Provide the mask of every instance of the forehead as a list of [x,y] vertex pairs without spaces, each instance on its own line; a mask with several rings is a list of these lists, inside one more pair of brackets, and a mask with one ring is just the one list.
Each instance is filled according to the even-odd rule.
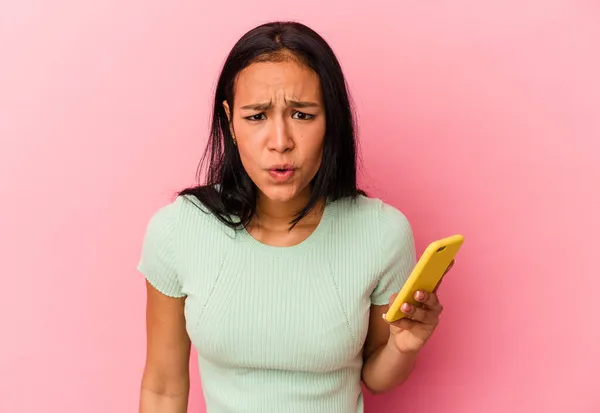
[[240,72],[236,81],[234,91],[236,104],[253,103],[267,101],[277,101],[284,98],[292,98],[317,101],[321,101],[321,89],[319,77],[312,69],[293,60],[288,60],[280,62],[258,62],[250,65]]

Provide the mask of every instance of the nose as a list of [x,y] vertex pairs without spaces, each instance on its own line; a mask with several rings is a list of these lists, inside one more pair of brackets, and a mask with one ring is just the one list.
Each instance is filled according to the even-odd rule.
[[271,129],[269,132],[268,149],[275,152],[284,153],[289,151],[293,149],[295,145],[287,124],[284,119],[279,118],[274,120],[271,124]]

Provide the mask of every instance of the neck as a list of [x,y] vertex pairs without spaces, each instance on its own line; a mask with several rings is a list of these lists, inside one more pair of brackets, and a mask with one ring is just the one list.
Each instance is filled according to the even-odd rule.
[[[289,228],[289,224],[308,203],[310,196],[310,190],[304,192],[292,200],[284,202],[273,201],[260,194],[257,199],[257,218],[255,224],[261,227],[277,230],[278,229]],[[300,221],[299,225],[306,224],[310,225],[315,218],[318,223],[322,213],[321,208],[323,203],[321,200],[310,213]]]

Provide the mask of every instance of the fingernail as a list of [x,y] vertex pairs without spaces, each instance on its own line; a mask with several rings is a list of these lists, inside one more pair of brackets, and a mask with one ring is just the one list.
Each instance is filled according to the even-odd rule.
[[424,299],[424,293],[421,291],[417,291],[415,295],[415,298],[420,301]]
[[405,312],[410,312],[412,310],[412,306],[410,304],[406,303],[405,302],[402,306],[402,310]]

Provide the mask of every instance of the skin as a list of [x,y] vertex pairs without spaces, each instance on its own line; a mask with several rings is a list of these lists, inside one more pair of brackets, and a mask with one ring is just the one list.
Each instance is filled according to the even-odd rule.
[[[235,85],[233,109],[223,101],[230,123],[230,127],[244,167],[258,189],[257,215],[247,228],[250,234],[259,241],[272,246],[293,246],[305,240],[317,226],[322,216],[322,202],[290,232],[289,225],[296,213],[306,205],[310,195],[310,183],[317,172],[321,163],[325,133],[325,114],[319,78],[312,70],[291,59],[283,62],[261,62],[250,65],[240,73]],[[190,342],[185,329],[184,298],[167,298],[147,283],[147,358],[142,383],[141,413],[186,413],[189,388],[189,364]],[[436,328],[442,307],[435,293],[430,294],[420,291],[414,296],[424,307],[416,308],[405,303],[402,310],[410,317],[390,325],[382,318],[390,305],[371,306],[369,327],[363,351],[364,359],[362,379],[368,389],[374,393],[386,392],[404,381],[412,372],[416,357]],[[292,164],[296,169],[292,178],[284,183],[276,182],[267,170],[275,164]]]
[[[278,246],[289,246],[299,243],[312,232],[318,223],[322,214],[322,203],[292,231],[288,231],[290,219],[307,204],[310,194],[309,184],[319,170],[322,157],[326,124],[319,78],[315,72],[293,60],[281,62],[263,62],[250,65],[240,73],[236,82],[233,114],[227,102],[222,102],[230,120],[231,132],[235,139],[243,166],[258,189],[257,215],[247,229],[257,239],[266,244]],[[291,164],[297,169],[289,182],[279,183],[272,178],[268,169],[277,164]]]
[[163,295],[146,281],[147,290],[146,321],[147,349],[145,367],[142,378],[139,413],[183,413],[187,412],[189,388],[189,360],[191,344],[185,327],[184,306],[184,298],[173,298]]

